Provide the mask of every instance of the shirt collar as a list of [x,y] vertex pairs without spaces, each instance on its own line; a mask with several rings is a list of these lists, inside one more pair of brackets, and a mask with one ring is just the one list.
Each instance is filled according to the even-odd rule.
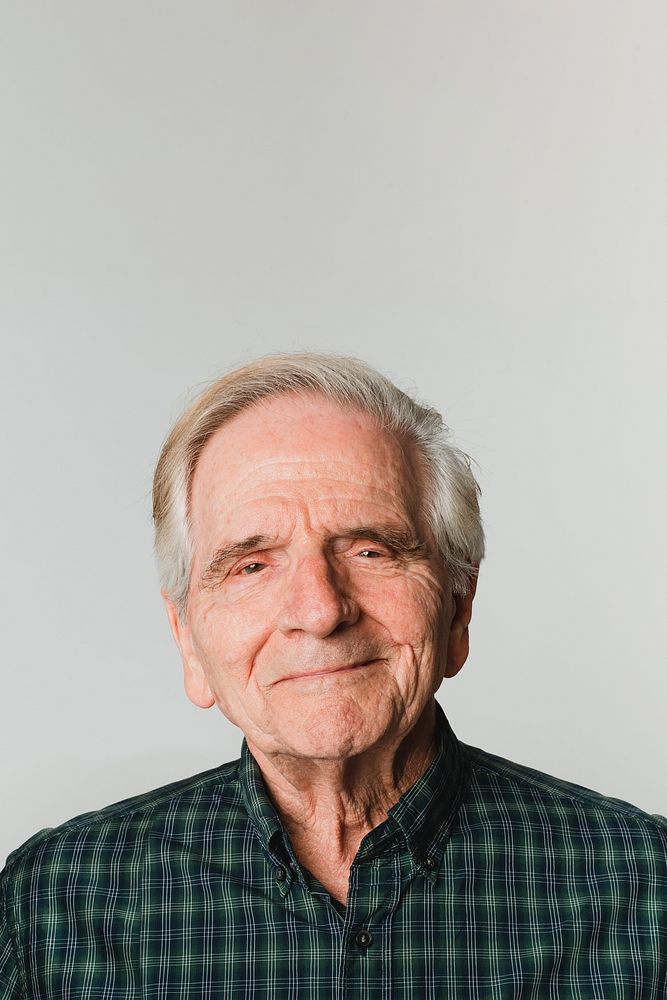
[[[469,779],[469,761],[464,749],[455,736],[440,705],[436,701],[436,731],[437,747],[435,757],[427,770],[401,797],[389,811],[389,821],[397,824],[416,863],[428,873],[435,874],[440,864],[446,843]],[[374,830],[369,837],[378,832]]]
[[[360,846],[358,858],[379,853],[388,839],[394,841],[398,832],[402,835],[416,864],[429,875],[436,875],[453,821],[457,813],[469,777],[469,763],[464,748],[456,738],[440,706],[436,701],[436,728],[437,748],[435,757],[427,770],[401,797],[389,811],[388,819],[365,837]],[[279,841],[282,834],[283,848],[292,853],[279,816],[268,793],[259,768],[244,739],[242,745],[239,767],[239,776],[245,808],[265,850],[277,860],[281,857]]]
[[245,737],[242,743],[239,767],[239,777],[244,804],[250,820],[254,827],[265,850],[269,850],[269,846],[275,835],[282,832],[282,824],[265,785],[259,766],[249,749]]

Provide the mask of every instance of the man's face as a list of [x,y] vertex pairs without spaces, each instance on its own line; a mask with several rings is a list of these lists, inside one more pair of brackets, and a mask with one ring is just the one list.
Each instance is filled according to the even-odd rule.
[[343,409],[320,396],[275,396],[242,412],[213,435],[202,452],[193,481],[191,505],[194,557],[186,621],[181,623],[167,601],[171,623],[183,657],[187,695],[202,708],[215,704],[244,732],[252,749],[312,758],[343,758],[401,739],[422,717],[445,673],[455,673],[465,660],[470,601],[453,600],[432,539],[419,518],[420,476],[415,458],[364,414]]

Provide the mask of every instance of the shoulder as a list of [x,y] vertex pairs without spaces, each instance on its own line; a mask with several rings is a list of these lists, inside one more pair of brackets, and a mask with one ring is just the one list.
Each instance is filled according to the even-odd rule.
[[522,830],[527,838],[550,842],[555,850],[572,851],[604,856],[611,862],[617,856],[626,859],[631,856],[635,863],[644,861],[667,877],[667,820],[663,817],[649,814],[627,802],[606,796],[576,784],[504,759],[477,748],[465,746],[471,765],[471,777],[466,804],[467,822],[490,826],[506,825],[511,831]]
[[[224,849],[230,840],[242,842],[247,833],[248,820],[239,779],[239,761],[233,762],[76,817],[54,828],[41,831],[8,856],[5,869],[0,873],[0,994],[4,996],[3,983],[9,995],[28,995],[28,990],[15,994],[19,983],[24,981],[34,954],[65,955],[70,962],[75,951],[81,955],[81,967],[107,962],[109,942],[117,933],[127,945],[139,941],[144,930],[141,915],[163,907],[163,895],[181,892],[181,886],[195,885],[200,871],[231,852]],[[63,972],[58,959],[49,963],[49,975]],[[98,932],[103,920],[105,933]]]
[[28,879],[33,886],[42,872],[53,880],[59,871],[71,873],[73,864],[103,870],[105,859],[113,855],[122,866],[137,861],[154,843],[158,844],[167,835],[175,840],[185,833],[193,844],[206,835],[207,823],[215,828],[221,823],[227,826],[235,814],[243,811],[237,760],[215,768],[75,817],[56,827],[41,830],[9,855],[2,876],[5,892],[11,882],[15,889]]

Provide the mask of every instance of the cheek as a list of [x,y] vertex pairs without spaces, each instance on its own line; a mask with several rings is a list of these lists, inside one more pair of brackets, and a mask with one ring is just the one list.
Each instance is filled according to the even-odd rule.
[[209,601],[196,616],[196,624],[192,628],[193,643],[196,654],[207,675],[209,682],[219,687],[225,683],[246,683],[251,673],[255,657],[265,642],[270,629],[261,615],[249,613],[247,609],[224,606],[221,602]]
[[363,595],[359,594],[359,602],[364,614],[376,621],[386,629],[394,642],[421,648],[440,635],[442,618],[442,603],[439,589],[435,588],[430,581],[418,579],[398,579],[390,582],[384,581],[375,588],[369,588]]

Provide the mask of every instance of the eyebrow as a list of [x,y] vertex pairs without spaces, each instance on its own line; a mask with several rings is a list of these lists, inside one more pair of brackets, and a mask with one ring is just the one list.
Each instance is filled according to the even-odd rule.
[[427,550],[426,544],[420,540],[410,531],[390,524],[362,526],[347,529],[337,533],[339,537],[345,538],[364,539],[386,545],[394,550],[399,554],[407,556],[417,556],[425,554]]
[[214,553],[212,558],[202,573],[200,579],[200,587],[205,588],[213,586],[218,580],[230,563],[254,551],[261,546],[276,541],[269,536],[262,534],[255,534],[236,542],[220,546]]
[[[335,537],[365,540],[388,546],[400,555],[416,557],[426,554],[428,550],[426,544],[416,538],[412,532],[394,525],[384,524],[371,526],[357,526],[343,529],[335,533]],[[228,566],[236,560],[268,544],[275,544],[276,538],[263,534],[255,534],[233,543],[224,544],[217,548],[200,577],[200,586],[204,589],[212,588],[218,583]]]

